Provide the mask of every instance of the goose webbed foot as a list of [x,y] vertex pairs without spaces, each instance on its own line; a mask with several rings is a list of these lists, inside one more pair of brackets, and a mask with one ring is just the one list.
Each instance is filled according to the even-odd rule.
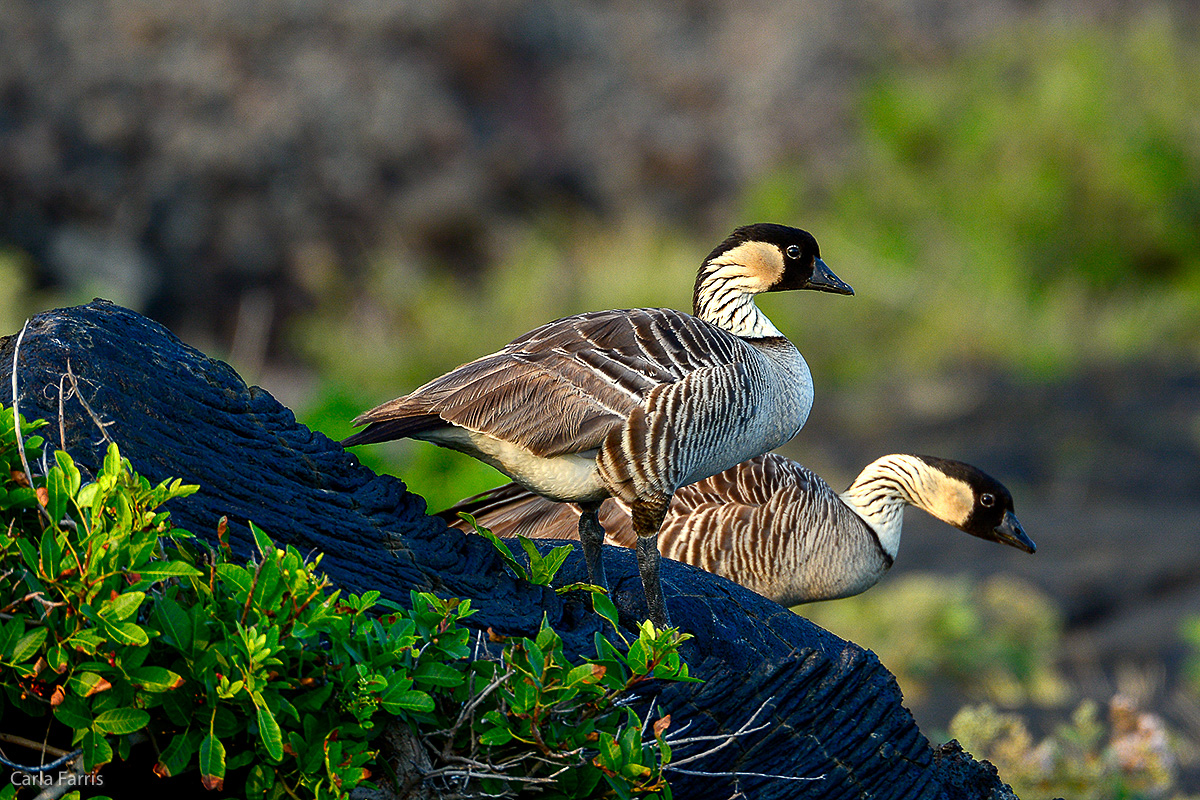
[[579,534],[587,570],[589,582],[606,590],[608,586],[604,565],[602,546],[605,534],[598,517],[599,503],[580,503],[581,513],[579,524]]

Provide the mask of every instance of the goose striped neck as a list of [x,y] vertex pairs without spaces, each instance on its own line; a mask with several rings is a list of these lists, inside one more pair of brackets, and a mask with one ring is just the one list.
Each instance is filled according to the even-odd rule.
[[780,339],[784,336],[755,305],[754,296],[765,292],[800,289],[808,289],[852,295],[853,289],[836,276],[820,258],[819,247],[814,237],[805,231],[771,223],[759,223],[738,228],[708,256],[697,274],[693,300],[693,312],[696,317],[744,339]]
[[698,277],[693,302],[693,314],[703,320],[743,338],[773,338],[784,336],[754,302],[754,295],[767,291],[769,283],[765,280],[773,270],[783,271],[782,255],[776,246],[760,242],[747,242],[731,249],[705,262]]
[[897,554],[901,535],[903,512],[906,505],[911,504],[950,524],[961,527],[970,515],[974,503],[973,490],[965,481],[944,474],[918,456],[901,454],[892,454],[880,458],[868,465],[848,489],[840,495],[843,501],[857,512],[875,532],[885,553],[894,560]]

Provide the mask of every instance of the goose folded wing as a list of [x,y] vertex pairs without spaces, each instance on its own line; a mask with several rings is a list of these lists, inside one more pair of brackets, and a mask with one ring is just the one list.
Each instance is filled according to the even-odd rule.
[[[427,430],[449,423],[520,445],[538,456],[549,457],[598,448],[610,431],[622,425],[656,385],[676,382],[701,367],[734,362],[745,356],[746,345],[727,333],[692,316],[668,309],[638,309],[577,315],[552,322],[518,338],[498,352],[472,361],[426,384],[409,395],[377,407],[355,420],[370,427],[351,438],[355,444],[383,439],[371,432],[397,428]],[[420,420],[401,425],[400,419]]]

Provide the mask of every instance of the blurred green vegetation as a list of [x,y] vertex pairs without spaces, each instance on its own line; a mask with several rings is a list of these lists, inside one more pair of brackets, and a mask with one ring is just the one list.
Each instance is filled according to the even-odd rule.
[[[924,370],[961,360],[983,360],[1049,377],[1087,362],[1197,352],[1200,334],[1200,116],[1200,47],[1163,13],[1148,11],[1121,28],[1041,21],[991,35],[965,51],[890,69],[870,83],[862,95],[859,136],[837,164],[815,171],[801,164],[791,174],[770,176],[748,194],[747,215],[802,221],[816,231],[831,264],[860,291],[849,318],[840,321],[843,370],[868,375],[885,358],[907,369]],[[790,306],[778,315],[787,332],[800,309]]]
[[[662,220],[629,217],[607,222],[560,211],[524,228],[516,223],[491,267],[480,274],[460,275],[397,250],[379,253],[359,277],[321,290],[324,305],[292,327],[292,343],[330,382],[302,419],[333,436],[346,435],[352,414],[402,393],[551,319],[586,310],[647,305],[688,308],[694,272],[709,249],[737,224],[765,219],[800,225],[816,233],[828,264],[858,291],[854,299],[792,292],[762,297],[761,306],[806,354],[818,385],[843,385],[928,374],[966,363],[986,364],[1049,380],[1087,365],[1145,358],[1200,358],[1200,114],[1200,44],[1152,9],[1119,26],[1042,20],[990,33],[971,47],[894,63],[863,83],[854,137],[835,159],[824,154],[762,176],[747,187],[733,217],[701,234],[672,227]],[[390,466],[437,507],[500,481],[499,475],[465,457],[421,454],[430,445],[408,443],[362,458]]]
[[796,612],[839,636],[875,651],[883,663],[895,674],[908,704],[919,705],[933,694],[945,694],[973,702],[986,701],[1005,706],[1054,706],[1066,701],[1070,689],[1058,669],[1063,625],[1062,615],[1052,600],[1031,585],[1012,577],[997,576],[978,583],[963,578],[908,573],[856,597],[799,606]]
[[[966,704],[953,716],[946,734],[926,729],[931,738],[955,737],[974,757],[991,761],[1022,800],[1047,800],[1062,797],[1078,800],[1126,800],[1183,797],[1176,786],[1181,766],[1196,766],[1198,729],[1185,723],[1183,731],[1173,730],[1162,717],[1139,707],[1152,701],[1189,709],[1200,702],[1200,671],[1200,639],[1200,617],[1191,618],[1179,632],[1192,651],[1182,685],[1167,693],[1173,700],[1118,693],[1110,698],[1107,720],[1094,699],[1078,699],[1080,691],[1059,668],[1064,659],[1063,614],[1051,599],[1026,582],[1000,575],[979,581],[909,573],[855,597],[797,607],[793,610],[836,634],[872,650],[896,677],[908,706],[918,711],[934,696],[952,697]],[[1037,739],[1022,712],[1031,712],[1050,733]]]
[[1160,717],[1139,710],[1129,698],[1117,694],[1110,703],[1108,721],[1102,720],[1098,706],[1093,700],[1081,703],[1067,722],[1060,723],[1052,734],[1036,742],[1022,718],[1015,714],[1003,713],[988,705],[962,708],[951,723],[951,735],[977,758],[990,760],[1021,800],[1048,800],[1065,797],[1074,800],[1150,800],[1159,798],[1186,799],[1175,787],[1178,760],[1170,736]]

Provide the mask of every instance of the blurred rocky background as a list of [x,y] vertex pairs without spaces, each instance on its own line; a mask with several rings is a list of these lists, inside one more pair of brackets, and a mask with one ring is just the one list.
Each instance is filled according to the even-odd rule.
[[[894,575],[864,597],[800,610],[882,655],[930,735],[959,735],[1029,797],[1170,797],[1200,793],[1200,128],[1200,13],[1190,1],[868,0],[841,3],[423,2],[5,0],[0,6],[0,325],[12,332],[31,311],[103,296],[149,314],[275,393],[313,427],[340,438],[353,415],[556,316],[602,307],[687,304],[698,261],[737,223],[772,219],[813,230],[829,264],[859,292],[855,298],[772,296],[762,304],[811,361],[818,396],[809,426],[785,451],[840,485],[884,451],[920,451],[974,462],[1009,484],[1038,554],[1003,552],[912,515]],[[431,447],[398,445],[359,454],[365,462],[397,472],[437,507],[502,480],[489,469]]]

